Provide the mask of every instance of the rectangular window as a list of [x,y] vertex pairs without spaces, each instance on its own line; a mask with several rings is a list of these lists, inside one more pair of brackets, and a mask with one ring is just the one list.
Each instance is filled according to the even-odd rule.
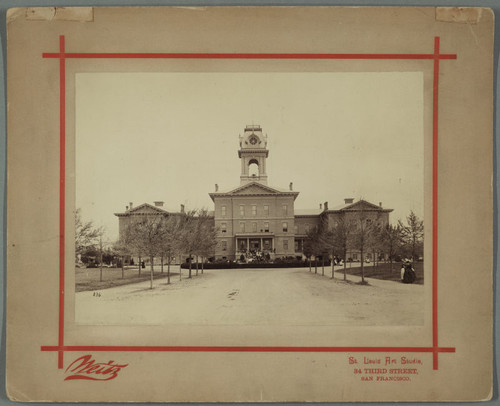
[[246,223],[242,222],[240,224],[240,232],[243,233],[245,232],[245,224]]
[[303,240],[301,239],[295,239],[295,252],[302,252],[303,250]]
[[264,232],[269,232],[269,224],[270,223],[266,222],[264,224]]
[[257,207],[256,205],[252,205],[252,216],[256,216],[257,214]]
[[221,215],[222,217],[226,217],[226,207],[225,205],[221,207]]
[[254,222],[252,224],[252,230],[253,232],[257,232],[257,224],[258,223]]
[[310,227],[311,226],[307,225],[305,227],[305,232],[308,233],[310,231]]
[[282,212],[283,216],[287,216],[288,212],[286,203],[285,205],[284,203],[282,206]]
[[227,229],[227,225],[224,221],[224,223],[221,223],[221,231],[222,233],[226,233]]
[[283,240],[283,250],[287,251],[288,249],[288,240]]
[[298,225],[294,225],[294,230],[295,234],[298,234]]
[[264,205],[263,207],[264,211],[264,215],[267,216],[269,216],[269,205]]
[[288,232],[288,224],[287,222],[283,222],[282,225],[282,231],[284,232]]
[[227,241],[222,241],[222,251],[226,251],[227,249]]
[[245,209],[244,205],[240,205],[240,216],[243,217],[244,217],[245,213]]

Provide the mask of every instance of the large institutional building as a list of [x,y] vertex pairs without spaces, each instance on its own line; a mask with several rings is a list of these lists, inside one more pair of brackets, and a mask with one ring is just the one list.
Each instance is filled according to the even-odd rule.
[[[307,210],[296,210],[294,206],[299,193],[293,190],[292,183],[285,189],[268,185],[268,177],[266,167],[266,161],[269,155],[267,147],[267,135],[263,134],[261,127],[257,125],[248,125],[239,139],[240,146],[238,153],[241,163],[240,186],[227,191],[218,190],[217,184],[214,192],[209,194],[215,205],[213,215],[215,227],[218,231],[218,242],[214,255],[216,259],[234,260],[258,253],[272,259],[290,256],[301,257],[303,253],[303,244],[309,230],[320,225],[331,227],[341,218],[345,221],[355,222],[361,211],[367,222],[376,222],[380,225],[388,225],[390,209],[384,209],[381,203],[376,205],[363,200],[345,199],[344,204],[330,209],[327,202],[319,205],[319,209]],[[148,215],[180,215],[163,209],[163,202],[154,202],[154,206],[146,203],[134,208],[131,202],[124,213],[115,213],[119,218],[120,235],[133,217]],[[354,260],[359,259],[357,252],[353,251],[347,255]],[[366,253],[364,258],[371,259],[372,253]]]

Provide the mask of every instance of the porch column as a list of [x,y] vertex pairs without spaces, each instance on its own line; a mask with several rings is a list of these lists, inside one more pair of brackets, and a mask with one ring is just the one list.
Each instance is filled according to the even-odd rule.
[[260,245],[260,251],[263,251],[263,239],[261,236],[260,240],[261,244]]
[[249,240],[249,238],[247,238],[247,251],[250,251]]

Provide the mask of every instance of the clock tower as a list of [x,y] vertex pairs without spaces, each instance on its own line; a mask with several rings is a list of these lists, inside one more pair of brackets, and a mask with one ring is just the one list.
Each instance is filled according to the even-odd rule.
[[251,182],[258,182],[267,186],[266,159],[268,157],[267,140],[267,135],[263,135],[261,127],[258,125],[246,125],[243,135],[240,135],[240,147],[238,154],[241,160],[241,166],[240,185],[244,185]]

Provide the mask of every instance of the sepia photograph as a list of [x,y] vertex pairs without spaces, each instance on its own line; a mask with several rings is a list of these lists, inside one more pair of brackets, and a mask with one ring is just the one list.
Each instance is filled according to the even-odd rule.
[[493,395],[493,204],[492,173],[494,17],[491,9],[470,7],[225,7],[32,7],[7,10],[8,126],[6,332],[6,394],[12,401],[31,402],[436,402],[489,400]]
[[418,326],[424,323],[424,179],[423,72],[267,72],[111,73],[76,73],[75,78],[75,170],[76,192],[75,225],[75,323],[91,325],[265,325]]

